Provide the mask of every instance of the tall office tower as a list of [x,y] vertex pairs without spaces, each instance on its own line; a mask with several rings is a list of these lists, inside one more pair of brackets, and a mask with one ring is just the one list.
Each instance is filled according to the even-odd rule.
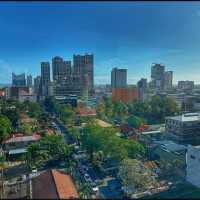
[[30,74],[31,75],[27,75],[27,86],[32,87],[32,75]]
[[113,68],[111,74],[111,87],[114,88],[123,88],[127,87],[127,69],[123,69]]
[[38,77],[34,78],[34,90],[35,94],[37,94],[38,95],[40,91],[40,90],[41,76],[36,76]]
[[48,62],[41,62],[41,94],[44,96],[48,95],[48,85],[50,81],[50,63]]
[[166,71],[164,74],[164,80],[165,78],[164,86],[166,90],[171,89],[172,89],[173,75],[173,71]]
[[17,75],[14,73],[12,73],[12,86],[26,86],[26,80],[25,73],[24,73]]
[[139,100],[144,101],[147,99],[147,79],[146,79],[143,78],[139,80],[137,84],[138,90],[138,94]]
[[151,68],[151,75],[152,83],[152,87],[158,91],[162,91],[164,89],[164,85],[165,77],[164,79],[165,75],[164,77],[165,71],[165,66],[160,64],[156,64],[156,63],[152,65]]
[[88,89],[89,93],[92,93],[94,89],[94,74],[93,70],[94,66],[94,58],[93,54],[87,54],[83,55],[73,55],[73,72],[74,76],[79,77],[83,85],[82,84],[83,88],[84,88]]

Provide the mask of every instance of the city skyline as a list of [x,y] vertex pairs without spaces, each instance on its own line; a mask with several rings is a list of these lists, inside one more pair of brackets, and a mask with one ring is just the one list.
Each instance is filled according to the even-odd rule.
[[174,71],[174,85],[179,80],[194,80],[196,84],[200,83],[199,73],[200,73],[198,52],[200,49],[197,42],[200,41],[200,29],[198,28],[200,13],[200,2],[187,2],[187,7],[185,2],[166,2],[162,3],[156,2],[110,2],[102,3],[98,2],[70,3],[62,2],[58,3],[52,2],[22,2],[18,3],[10,2],[0,4],[0,22],[3,31],[0,39],[1,45],[0,49],[1,53],[0,60],[0,75],[1,83],[10,83],[12,72],[17,74],[25,72],[27,76],[30,73],[34,77],[40,74],[40,62],[45,61],[50,61],[55,56],[60,56],[67,60],[72,60],[73,54],[94,53],[94,84],[110,83],[110,71],[115,67],[128,69],[128,84],[135,84],[143,77],[150,81],[151,63],[163,63],[170,71]]

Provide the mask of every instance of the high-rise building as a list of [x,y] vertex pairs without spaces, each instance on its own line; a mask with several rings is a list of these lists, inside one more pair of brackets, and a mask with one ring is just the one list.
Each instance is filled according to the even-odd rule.
[[24,73],[17,75],[14,73],[12,73],[12,86],[26,86],[26,80],[25,73]]
[[111,87],[114,88],[123,88],[127,87],[127,69],[123,69],[113,68],[111,74]]
[[31,74],[27,76],[27,86],[32,87],[32,75]]
[[89,93],[93,93],[94,87],[94,74],[93,70],[94,66],[94,58],[93,54],[87,54],[83,55],[73,55],[73,74],[77,77],[79,77],[82,83],[83,90],[85,90],[85,89],[89,91]]
[[50,63],[48,62],[41,62],[41,76],[40,89],[42,96],[44,96],[48,95],[48,85],[50,81]]
[[41,62],[41,83],[44,85],[48,84],[50,81],[50,63],[48,62]]
[[34,78],[34,90],[35,94],[37,94],[38,95],[40,91],[40,90],[41,76],[36,76],[38,77]]
[[64,61],[62,57],[57,56],[53,58],[52,61],[53,78],[54,81],[61,82],[65,80],[70,78],[71,74],[71,61]]
[[151,67],[151,83],[152,87],[158,91],[162,91],[164,89],[165,75],[164,77],[165,71],[165,66],[160,64],[155,63],[155,65],[154,63]]
[[165,78],[164,86],[166,90],[171,89],[172,89],[173,74],[173,71],[166,71],[164,74],[164,80]]
[[141,80],[140,78],[140,82],[139,80],[137,84],[138,90],[138,94],[139,100],[144,101],[147,99],[147,79],[142,78]]

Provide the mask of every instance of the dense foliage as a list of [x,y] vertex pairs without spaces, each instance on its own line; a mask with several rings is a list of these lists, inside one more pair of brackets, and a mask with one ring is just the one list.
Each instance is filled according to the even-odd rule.
[[122,102],[112,102],[112,100],[111,99],[107,97],[103,97],[97,107],[97,113],[99,117],[103,119],[108,121],[116,119],[122,122],[129,120],[133,126],[133,127],[137,127],[143,123],[146,122],[150,124],[164,123],[165,117],[168,116],[172,116],[180,113],[180,111],[177,104],[176,103],[172,98],[168,97],[153,96],[150,100],[145,102],[137,101],[136,101],[126,104]]
[[154,180],[151,175],[150,171],[142,164],[142,162],[136,159],[126,159],[124,160],[123,160],[119,169],[119,176],[121,179],[123,183],[123,184],[126,188],[128,195],[130,195],[136,192],[141,192],[147,190]]
[[68,158],[72,151],[72,147],[65,144],[63,136],[59,135],[51,135],[53,136],[48,136],[44,137],[43,136],[40,142],[29,145],[28,148],[26,155],[26,163],[28,167],[36,166],[37,167],[41,167],[47,164],[51,164],[50,165],[56,161],[60,161],[65,160]]
[[88,123],[84,129],[84,134],[82,139],[82,143],[83,147],[84,148],[89,152],[91,160],[93,161],[95,155],[100,153],[101,155],[100,157],[104,159],[108,158],[116,162],[118,162],[125,158],[138,158],[144,155],[144,147],[139,143],[138,142],[126,139],[123,139],[116,135],[117,131],[115,128],[101,128],[98,124],[92,123]]
[[0,115],[0,143],[1,143],[10,136],[12,130],[12,126],[10,121],[6,116],[2,115]]

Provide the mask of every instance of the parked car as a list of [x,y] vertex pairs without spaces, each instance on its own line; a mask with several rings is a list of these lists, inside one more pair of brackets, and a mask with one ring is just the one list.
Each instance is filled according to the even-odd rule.
[[84,173],[84,177],[86,181],[87,182],[91,182],[92,181],[89,175],[86,173],[85,175]]

